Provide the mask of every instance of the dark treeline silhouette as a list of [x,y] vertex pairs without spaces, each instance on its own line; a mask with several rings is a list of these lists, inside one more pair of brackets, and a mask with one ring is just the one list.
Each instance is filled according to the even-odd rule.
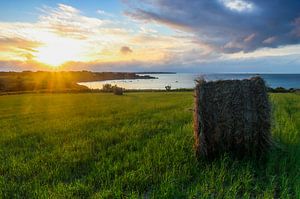
[[298,93],[299,91],[299,89],[295,89],[293,88],[287,89],[282,87],[278,87],[274,88],[268,87],[268,92],[275,93]]
[[102,91],[105,92],[111,92],[115,94],[116,95],[123,95],[123,94],[125,90],[124,88],[120,87],[119,87],[116,85],[112,86],[114,85],[108,84],[104,84],[102,87]]
[[141,76],[134,73],[110,72],[100,72],[78,71],[47,72],[43,71],[34,72],[28,71],[21,72],[0,72],[0,92],[7,92],[30,91],[86,91],[90,90],[87,87],[77,84],[78,82],[99,81],[103,80],[126,79],[149,79],[153,77],[147,75],[145,76]]

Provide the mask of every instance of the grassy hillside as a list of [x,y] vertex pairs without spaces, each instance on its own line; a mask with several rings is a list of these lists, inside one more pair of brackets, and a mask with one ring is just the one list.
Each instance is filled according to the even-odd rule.
[[0,72],[0,94],[4,92],[24,92],[33,91],[56,92],[66,92],[75,91],[80,92],[89,90],[86,86],[78,85],[77,82],[98,81],[102,80],[125,79],[152,79],[153,77],[146,75],[141,76],[134,73],[103,72],[76,71],[69,71],[51,72],[39,71],[37,72],[26,71],[22,72]]
[[273,128],[273,136],[281,148],[271,150],[265,162],[256,163],[246,159],[241,161],[233,160],[227,155],[210,163],[196,161],[193,152],[192,112],[193,96],[191,92],[149,93],[130,93],[123,96],[115,96],[111,94],[44,94],[8,96],[0,96],[0,198],[15,197],[41,198],[48,197],[55,198],[92,197],[96,198],[131,197],[176,198],[196,197],[210,198],[214,197],[231,198],[238,197],[249,198],[253,197],[266,198],[278,197],[283,198],[300,198],[300,95],[292,94],[272,94],[271,98],[273,103],[275,121]]

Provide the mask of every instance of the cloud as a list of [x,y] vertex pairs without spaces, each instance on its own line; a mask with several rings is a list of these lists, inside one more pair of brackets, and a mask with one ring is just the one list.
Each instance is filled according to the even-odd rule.
[[88,35],[92,34],[100,28],[104,27],[112,22],[108,20],[101,19],[97,18],[94,18],[83,16],[80,10],[70,6],[62,4],[58,4],[58,8],[46,7],[42,8],[41,10],[43,14],[39,18],[39,26],[44,28],[55,33],[69,38],[72,37],[78,39],[87,39]]
[[283,1],[275,0],[205,0],[191,0],[187,2],[180,0],[155,0],[157,1],[144,0],[139,4],[134,4],[132,0],[129,4],[129,9],[124,13],[133,19],[163,24],[171,28],[195,34],[201,42],[209,45],[217,51],[225,53],[233,53],[241,51],[246,52],[250,52],[259,48],[268,47],[273,48],[285,45],[298,44],[300,41],[300,1],[296,0]]
[[127,46],[124,46],[120,48],[120,52],[125,55],[128,54],[132,53],[133,52],[132,49]]
[[26,39],[18,38],[0,37],[0,50],[3,51],[15,49],[23,50],[31,52],[35,52],[35,48],[41,45],[39,42],[27,40]]
[[35,49],[39,47],[41,45],[39,42],[35,41],[28,40],[20,38],[19,38],[0,37],[0,50],[1,52],[0,56],[0,60],[7,60],[5,61],[11,60],[15,60],[24,61],[31,60],[35,58],[34,54],[37,53]]
[[249,12],[253,11],[254,7],[254,4],[250,2],[242,0],[220,0],[220,2],[224,4],[224,6],[230,9],[231,10],[239,12]]
[[244,39],[244,42],[247,42],[245,43],[253,41],[254,37],[255,39],[256,34],[254,33],[252,34],[251,34]]
[[[219,66],[228,67],[227,71],[231,68],[230,64],[236,61],[242,64],[244,60],[259,59],[273,55],[282,57],[295,56],[295,52],[300,52],[300,45],[292,48],[278,47],[298,43],[300,38],[300,17],[293,13],[298,7],[289,10],[285,9],[292,7],[290,2],[285,3],[283,10],[276,9],[279,5],[276,0],[272,6],[268,1],[216,0],[204,0],[200,1],[192,0],[188,3],[177,0],[157,0],[153,1],[143,0],[140,7],[132,7],[125,13],[132,18],[105,17],[106,13],[100,11],[94,17],[88,16],[78,9],[68,5],[59,4],[55,7],[43,7],[40,11],[40,15],[37,21],[28,23],[22,22],[0,22],[0,71],[9,68],[13,70],[46,70],[51,65],[60,65],[62,70],[80,70],[89,69],[97,71],[106,70],[149,70],[173,70],[183,71],[189,68],[197,68],[209,71],[214,70]],[[224,60],[228,64],[223,64]],[[273,10],[277,11],[274,15]]]
[[[87,17],[79,10],[71,6],[58,3],[57,7],[43,7],[40,11],[40,15],[37,21],[32,23],[16,22],[0,22],[0,48],[1,50],[0,61],[14,61],[20,65],[18,61],[30,62],[32,64],[63,65],[63,63],[72,61],[78,63],[102,63],[140,62],[157,63],[157,62],[166,63],[169,59],[173,59],[176,53],[181,53],[180,57],[184,57],[185,52],[196,52],[192,50],[197,48],[197,53],[203,52],[207,50],[205,46],[201,46],[199,42],[194,42],[195,38],[172,31],[165,33],[160,32],[154,27],[141,26],[131,21],[121,21],[115,17],[112,21],[96,17]],[[192,57],[188,54],[187,57]]]
[[292,24],[293,24],[294,28],[292,32],[292,34],[296,37],[300,38],[300,17],[296,19],[295,20]]
[[114,17],[114,15],[103,10],[99,9],[98,11],[97,9],[97,13],[102,16],[107,17]]
[[272,44],[274,41],[275,43],[276,37],[274,36],[272,36],[268,38],[263,41],[264,44]]

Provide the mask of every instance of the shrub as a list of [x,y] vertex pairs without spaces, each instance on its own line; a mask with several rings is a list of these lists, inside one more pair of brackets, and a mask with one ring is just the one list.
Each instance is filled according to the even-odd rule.
[[287,89],[282,87],[278,87],[274,88],[268,87],[267,90],[268,92],[275,93],[295,93],[300,89],[291,88]]
[[102,86],[102,90],[105,92],[112,92],[113,88],[111,84],[105,84]]
[[124,89],[115,85],[115,86],[112,87],[112,90],[115,95],[123,95]]
[[166,85],[168,86],[165,86],[166,91],[170,91],[171,90],[171,86],[170,85]]

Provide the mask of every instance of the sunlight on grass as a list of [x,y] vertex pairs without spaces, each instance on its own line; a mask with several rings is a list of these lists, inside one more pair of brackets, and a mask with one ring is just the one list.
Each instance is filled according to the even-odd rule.
[[210,163],[202,161],[197,162],[192,148],[193,142],[192,118],[193,94],[189,92],[172,93],[130,93],[123,96],[114,96],[110,94],[53,94],[0,96],[0,124],[1,128],[0,141],[0,198],[24,197],[29,198],[43,197],[58,198],[86,197],[99,198],[139,197],[188,198],[255,198],[300,198],[299,180],[300,150],[300,138],[299,134],[300,124],[300,95],[292,94],[279,94],[271,95],[274,111],[273,137],[282,149],[276,148],[271,150],[265,163],[259,163],[246,159],[241,161],[233,160],[227,155]]

